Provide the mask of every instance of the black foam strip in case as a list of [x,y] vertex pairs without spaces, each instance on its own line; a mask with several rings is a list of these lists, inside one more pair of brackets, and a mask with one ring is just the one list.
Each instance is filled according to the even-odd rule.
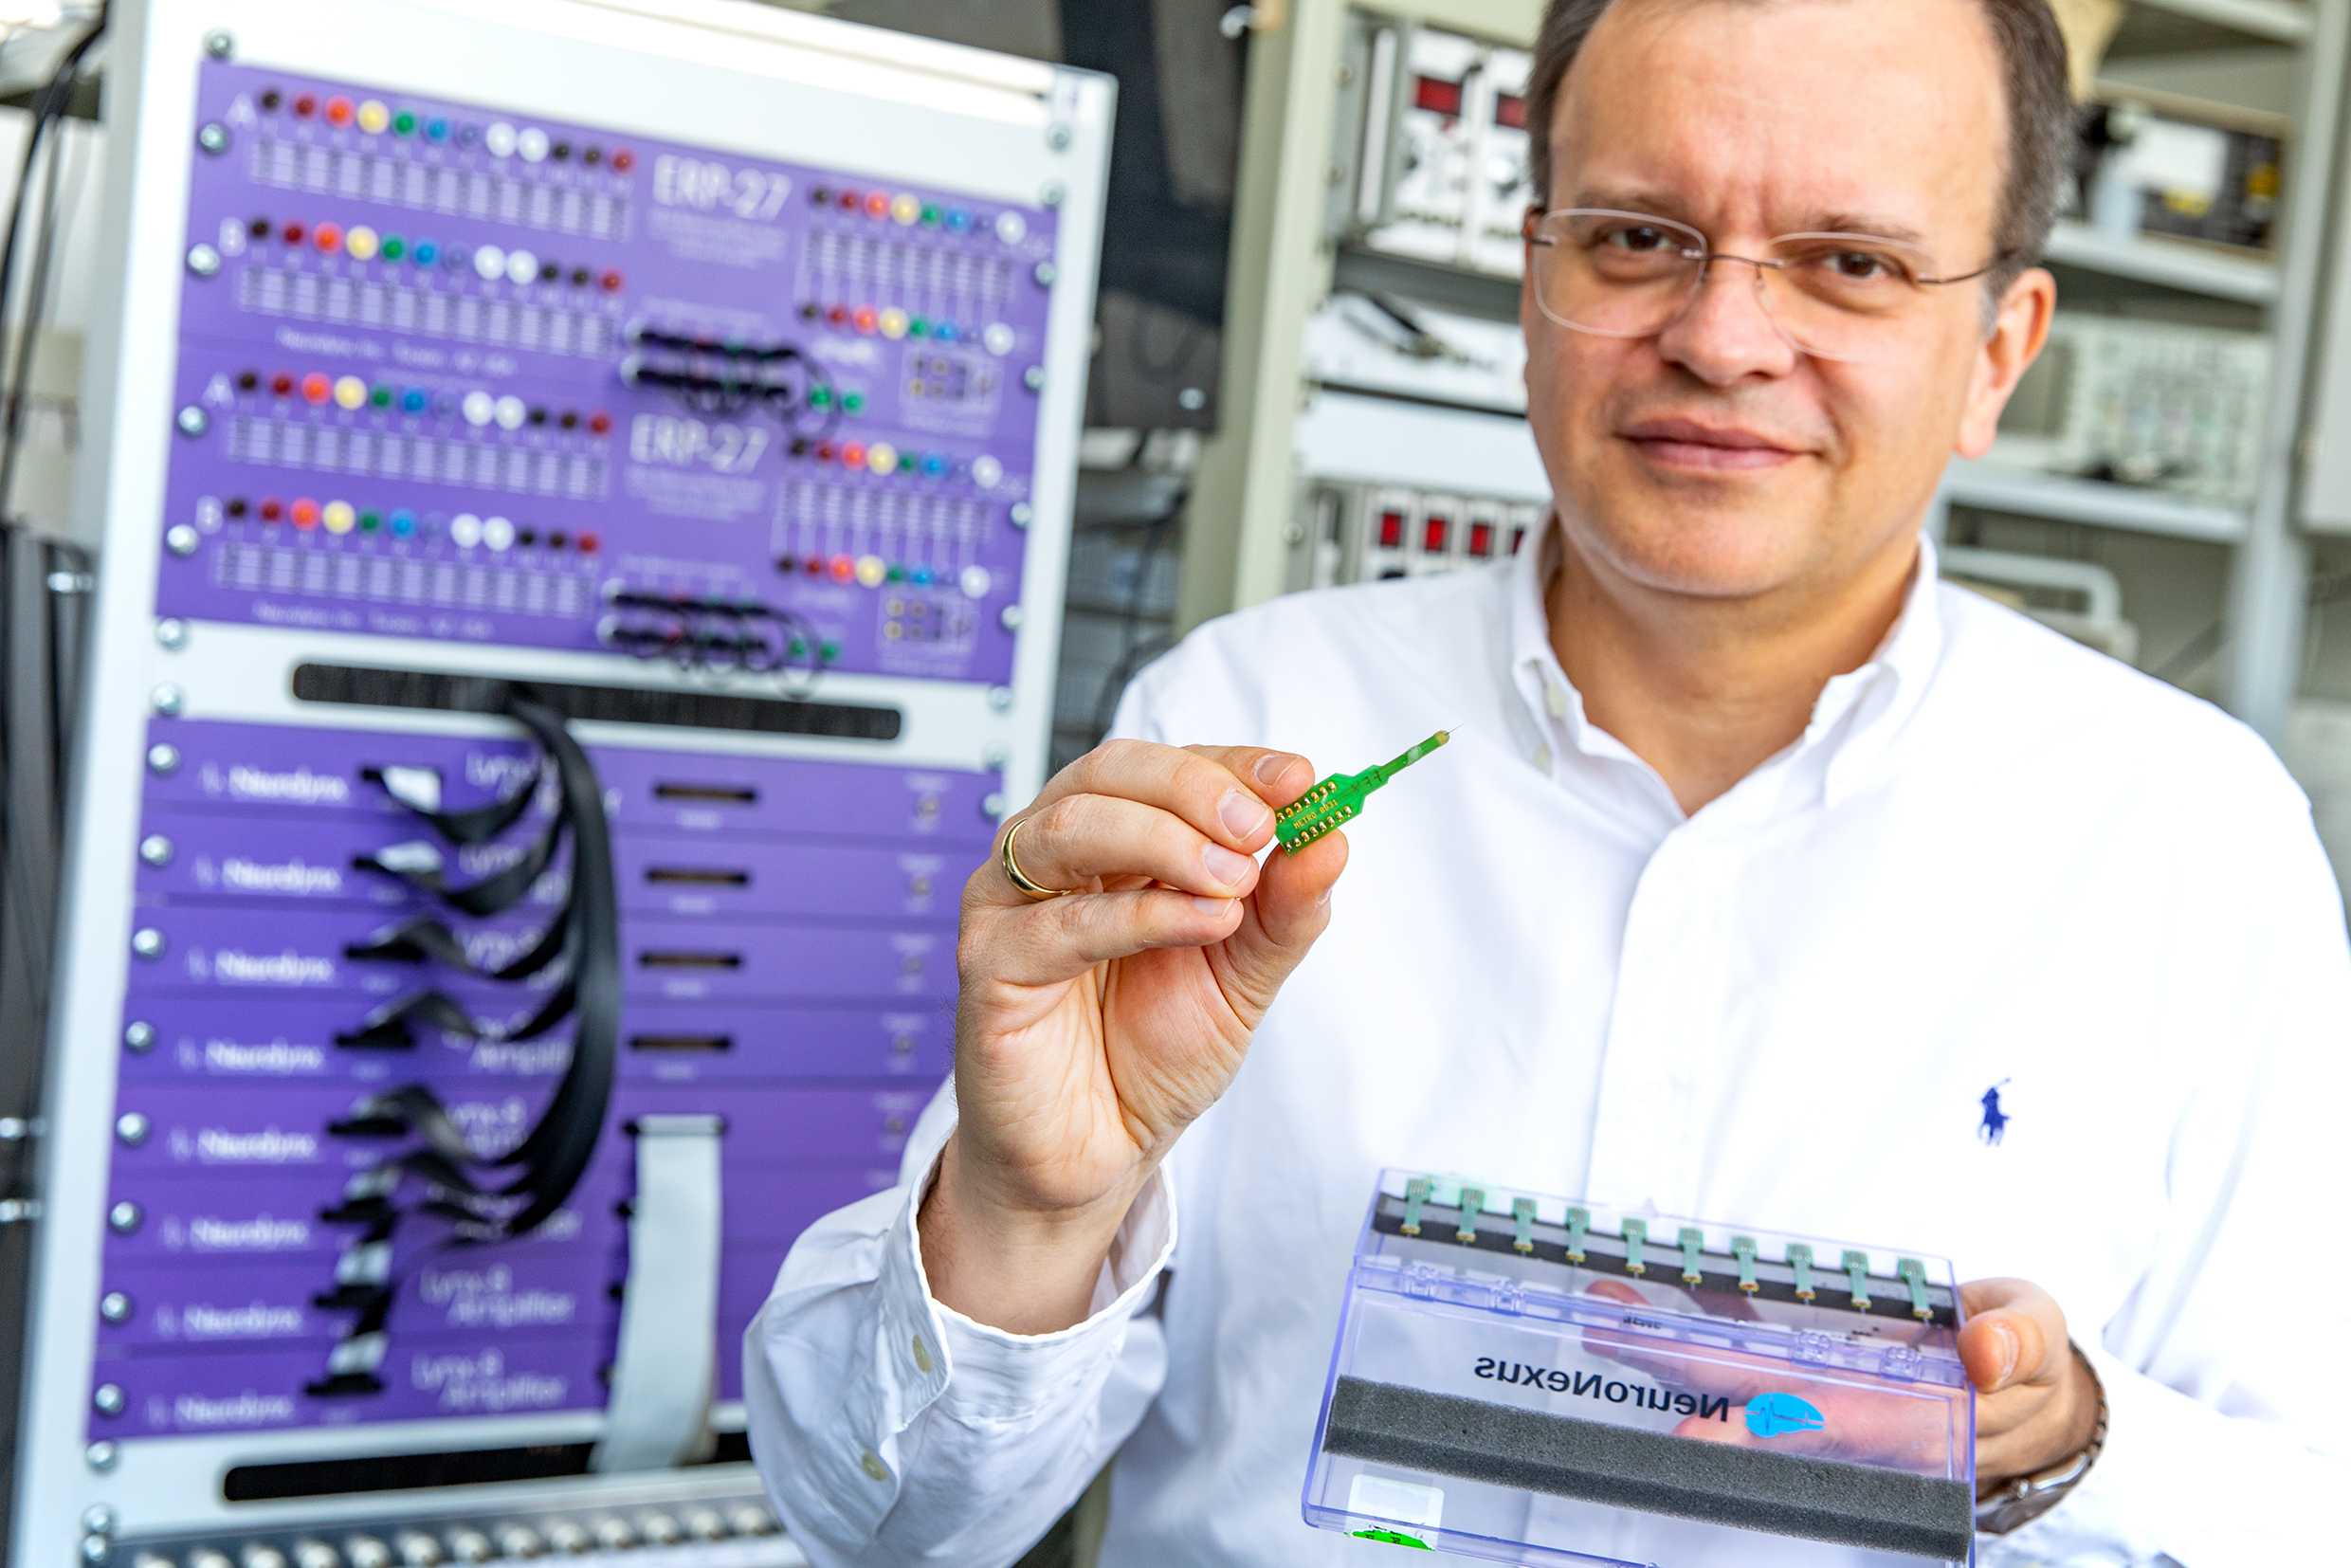
[[1953,1561],[1967,1560],[1974,1528],[1974,1491],[1963,1482],[1676,1436],[1344,1377],[1337,1384],[1323,1447],[1334,1454],[1498,1486],[1551,1494],[1720,1524]]

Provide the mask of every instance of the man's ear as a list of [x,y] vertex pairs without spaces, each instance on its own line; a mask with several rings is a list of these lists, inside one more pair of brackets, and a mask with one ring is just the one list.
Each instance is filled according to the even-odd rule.
[[2055,282],[2047,269],[2028,268],[2011,284],[1998,304],[1992,330],[1977,354],[1955,447],[1959,454],[1971,459],[1983,456],[1992,447],[2000,415],[2018,382],[2047,342],[2055,302]]

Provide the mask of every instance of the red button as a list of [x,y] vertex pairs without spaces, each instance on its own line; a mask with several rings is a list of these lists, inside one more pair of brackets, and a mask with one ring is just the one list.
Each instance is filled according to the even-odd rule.
[[600,546],[600,538],[595,532],[583,532],[577,536],[576,544],[580,553],[588,555],[595,554]]
[[293,105],[294,112],[298,117],[306,118],[312,115],[316,108],[316,100],[312,95],[302,94],[295,99]]
[[860,199],[856,191],[845,189],[841,191],[838,199],[841,209],[846,211],[854,211],[858,208]]
[[878,219],[885,218],[890,214],[891,201],[886,192],[877,191],[866,195],[864,204],[866,214],[871,218]]
[[313,230],[313,242],[321,253],[335,253],[341,246],[342,232],[340,227],[333,222],[319,222]]
[[282,505],[277,498],[264,498],[259,504],[259,515],[263,521],[273,523],[279,521],[282,514]]
[[284,243],[290,246],[301,245],[305,233],[304,227],[299,222],[288,222],[282,228],[282,237]]
[[625,282],[623,274],[617,270],[607,270],[602,273],[599,281],[601,288],[607,293],[615,293],[621,290]]
[[818,444],[815,452],[817,459],[822,462],[830,462],[835,454],[835,449],[829,442]]
[[827,319],[831,325],[838,326],[845,324],[848,318],[847,308],[840,304],[834,304],[827,312]]
[[315,501],[304,498],[294,501],[290,509],[291,520],[298,528],[308,529],[316,526],[319,520],[319,507]]
[[844,465],[852,470],[862,468],[866,462],[866,449],[862,443],[850,442],[844,445],[841,449],[841,456]]
[[602,435],[610,432],[611,422],[610,415],[602,410],[591,414],[588,421],[588,427],[592,433]]
[[271,377],[270,388],[273,393],[281,397],[290,395],[294,388],[294,379],[289,374],[281,372]]
[[836,555],[830,561],[830,574],[836,581],[845,583],[850,581],[854,574],[854,563],[850,557],[846,555]]
[[311,373],[301,379],[301,392],[305,399],[315,404],[323,403],[330,395],[331,386],[329,378],[322,373]]
[[611,156],[611,167],[619,173],[626,173],[632,169],[634,164],[633,153],[626,149],[614,150]]
[[862,305],[857,308],[854,314],[854,323],[860,333],[870,335],[876,330],[878,322],[878,314],[871,305]]
[[353,105],[347,98],[337,96],[326,102],[325,114],[328,123],[338,126],[349,123],[353,115]]
[[809,575],[813,576],[821,575],[824,570],[824,562],[821,556],[812,556],[807,558],[806,569]]

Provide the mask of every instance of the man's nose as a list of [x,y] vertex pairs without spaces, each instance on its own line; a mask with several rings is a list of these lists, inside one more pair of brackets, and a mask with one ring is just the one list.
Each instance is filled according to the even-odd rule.
[[1761,264],[1735,256],[1709,256],[1681,312],[1668,322],[1657,337],[1660,354],[1711,386],[1730,386],[1749,376],[1777,377],[1792,373],[1800,356],[1767,310],[1762,291],[1768,281]]

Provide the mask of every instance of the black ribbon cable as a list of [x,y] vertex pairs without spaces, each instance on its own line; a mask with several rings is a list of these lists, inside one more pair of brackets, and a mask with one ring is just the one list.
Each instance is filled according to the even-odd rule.
[[[416,960],[427,956],[484,977],[510,981],[525,977],[563,956],[566,978],[534,1017],[502,1038],[524,1038],[542,1032],[568,1014],[577,1017],[570,1062],[548,1106],[515,1149],[491,1160],[475,1154],[438,1096],[425,1085],[410,1085],[369,1098],[329,1131],[340,1137],[415,1137],[420,1143],[376,1167],[374,1192],[333,1208],[322,1218],[368,1225],[368,1245],[386,1243],[405,1213],[422,1211],[455,1219],[455,1238],[435,1251],[510,1239],[538,1227],[569,1198],[592,1158],[609,1105],[616,1064],[621,973],[616,884],[600,779],[557,712],[508,687],[503,710],[534,735],[563,793],[557,822],[571,825],[571,886],[562,913],[529,953],[496,971],[477,968],[448,928],[430,919],[409,921],[352,949],[355,957]],[[464,1008],[439,992],[414,993],[376,1011],[339,1045],[411,1045],[410,1019],[481,1039],[491,1035]],[[329,1375],[313,1393],[375,1393],[382,1383],[355,1361],[379,1353],[384,1322],[399,1287],[396,1282],[366,1296],[361,1315],[330,1359]],[[393,793],[439,831],[483,832],[488,812],[441,813]],[[401,1176],[421,1177],[429,1195],[408,1211],[392,1200]],[[476,1179],[474,1168],[518,1172],[504,1183]],[[508,826],[522,814],[511,800],[498,807]],[[355,1294],[337,1286],[336,1304],[363,1305]]]
[[461,1004],[441,991],[429,989],[407,993],[372,1012],[355,1030],[336,1034],[335,1043],[340,1048],[359,1049],[412,1049],[416,1043],[411,1021],[448,1034],[477,1041],[526,1041],[545,1034],[572,1013],[577,990],[568,974],[536,1012],[519,1024],[508,1026],[480,1021]]
[[361,770],[363,778],[385,789],[394,800],[419,816],[451,844],[463,847],[483,843],[502,833],[527,811],[537,793],[544,763],[535,769],[510,796],[462,812],[445,812],[415,798],[415,792],[407,780],[410,770],[394,767],[372,767]]
[[421,841],[393,846],[371,854],[354,856],[353,867],[392,876],[460,912],[479,918],[501,912],[525,896],[553,861],[567,824],[567,814],[559,810],[543,833],[511,865],[468,886],[453,887],[445,879],[443,858],[434,847]]

